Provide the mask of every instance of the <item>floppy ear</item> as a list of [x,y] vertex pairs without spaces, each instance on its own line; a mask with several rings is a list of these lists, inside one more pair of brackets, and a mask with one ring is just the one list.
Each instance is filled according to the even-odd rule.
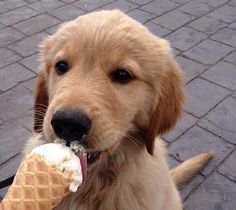
[[50,54],[51,56],[50,50],[52,47],[54,36],[52,35],[53,36],[46,37],[42,43],[40,47],[41,49],[41,64],[35,86],[34,93],[34,131],[38,133],[42,131],[44,117],[45,117],[46,112],[48,105],[47,75],[48,74],[49,62],[47,59],[47,57],[50,61]]
[[183,84],[183,78],[182,71],[172,57],[167,59],[170,59],[167,66],[168,70],[167,74],[166,74],[162,80],[160,97],[155,110],[150,120],[148,129],[147,129],[145,141],[147,150],[150,154],[153,154],[154,146],[154,142],[157,135],[161,135],[169,131],[175,124],[177,120],[180,116],[185,99],[185,94]]
[[44,65],[43,67],[40,71],[37,78],[35,87],[34,96],[34,131],[37,132],[41,132],[42,130],[43,122],[46,111],[48,104],[48,95],[46,83],[46,73]]

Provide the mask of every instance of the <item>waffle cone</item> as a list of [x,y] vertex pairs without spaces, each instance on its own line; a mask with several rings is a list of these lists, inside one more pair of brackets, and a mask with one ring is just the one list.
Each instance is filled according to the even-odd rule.
[[2,202],[3,210],[50,210],[57,206],[61,202],[65,196],[69,194],[69,186],[73,179],[64,176],[62,172],[57,169],[49,164],[45,158],[39,154],[35,154],[26,156],[25,160],[21,164],[18,170],[12,185],[8,190],[7,193]]

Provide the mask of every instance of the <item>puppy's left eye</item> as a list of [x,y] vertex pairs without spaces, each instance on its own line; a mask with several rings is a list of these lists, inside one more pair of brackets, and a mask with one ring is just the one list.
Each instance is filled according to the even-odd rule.
[[56,72],[60,75],[61,75],[68,71],[69,67],[68,63],[65,61],[61,60],[57,62],[55,66]]
[[115,70],[115,71],[111,73],[112,79],[115,82],[122,83],[120,84],[125,84],[129,82],[133,79],[133,77],[127,70],[123,69],[119,69]]

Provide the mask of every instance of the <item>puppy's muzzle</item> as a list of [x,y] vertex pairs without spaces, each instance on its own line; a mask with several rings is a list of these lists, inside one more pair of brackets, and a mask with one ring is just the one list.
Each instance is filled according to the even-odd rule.
[[87,134],[88,136],[91,126],[91,122],[87,115],[85,113],[78,111],[61,109],[56,112],[53,116],[51,122],[51,124],[53,128],[55,133],[59,138],[64,140],[66,141],[66,145],[69,146],[71,141],[81,141]]

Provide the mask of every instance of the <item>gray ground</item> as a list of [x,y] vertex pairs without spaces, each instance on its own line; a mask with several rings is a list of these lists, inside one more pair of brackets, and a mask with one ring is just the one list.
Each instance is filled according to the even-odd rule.
[[[236,79],[236,0],[132,0],[128,1],[120,0],[83,0],[79,1],[71,0],[0,0],[0,143],[0,181],[14,174],[19,163],[21,150],[27,137],[31,135],[32,125],[32,90],[37,72],[38,45],[44,36],[53,33],[61,22],[74,18],[87,12],[99,9],[108,9],[119,8],[148,27],[154,33],[169,40],[174,48],[174,55],[186,74],[186,85],[189,101],[185,109],[184,118],[179,122],[174,131],[164,137],[168,147],[170,163],[173,166],[193,155],[210,150],[214,150],[216,154],[214,159],[181,192],[184,202],[185,210],[236,210],[236,204]],[[0,193],[2,197],[7,189],[2,189]]]

